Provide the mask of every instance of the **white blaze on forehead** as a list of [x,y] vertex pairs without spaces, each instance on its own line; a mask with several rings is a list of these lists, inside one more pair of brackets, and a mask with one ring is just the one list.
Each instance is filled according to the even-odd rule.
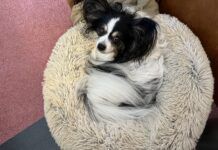
[[114,18],[110,20],[107,25],[107,34],[110,34],[112,31],[115,25],[120,19],[121,18]]
[[114,48],[113,48],[111,43],[109,39],[109,36],[112,31],[113,31],[114,27],[116,24],[120,19],[121,18],[114,18],[110,20],[107,25],[107,34],[106,34],[98,39],[97,44],[98,45],[100,43],[104,43],[106,46],[106,50],[103,52],[110,53],[108,52],[113,52],[114,50]]

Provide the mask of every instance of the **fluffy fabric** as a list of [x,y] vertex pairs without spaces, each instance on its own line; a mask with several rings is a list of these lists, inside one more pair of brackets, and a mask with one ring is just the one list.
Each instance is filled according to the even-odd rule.
[[158,15],[153,18],[160,24],[160,35],[158,39],[168,51],[164,55],[165,70],[164,75],[163,84],[157,95],[157,104],[151,115],[136,121],[128,121],[120,123],[101,123],[97,124],[91,121],[83,102],[76,99],[76,93],[75,89],[78,82],[85,76],[84,69],[87,52],[93,48],[95,43],[95,36],[86,37],[82,34],[84,23],[80,22],[64,34],[59,40],[54,48],[46,69],[44,73],[44,81],[43,88],[45,116],[52,135],[60,147],[65,150],[88,150],[92,149],[97,150],[104,150],[108,149],[113,150],[134,150],[147,149],[151,150],[162,149],[182,149],[189,150],[194,149],[199,138],[203,130],[211,108],[213,91],[213,79],[209,62],[198,38],[183,24],[175,18],[167,15]]

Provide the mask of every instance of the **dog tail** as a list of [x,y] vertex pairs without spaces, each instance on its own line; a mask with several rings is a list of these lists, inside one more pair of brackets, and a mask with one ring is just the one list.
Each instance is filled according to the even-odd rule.
[[110,121],[115,122],[123,120],[128,120],[139,119],[149,115],[150,114],[152,115],[153,110],[155,105],[146,103],[145,99],[141,97],[140,92],[126,81],[125,79],[112,75],[106,73],[98,72],[93,72],[94,75],[91,75],[83,80],[78,84],[77,93],[79,99],[82,100],[89,114],[91,119],[97,121],[105,121],[103,122]]
[[118,122],[132,120],[136,120],[141,119],[145,117],[150,116],[153,114],[154,107],[127,107],[129,106],[121,107],[114,106],[100,105],[94,105],[96,106],[92,107],[95,111],[94,114],[96,119],[99,120],[106,122],[109,121],[114,122]]

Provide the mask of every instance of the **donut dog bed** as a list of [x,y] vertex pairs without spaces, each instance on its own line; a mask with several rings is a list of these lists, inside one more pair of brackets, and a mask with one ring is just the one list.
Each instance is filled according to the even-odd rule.
[[90,119],[83,102],[78,100],[76,96],[76,85],[85,75],[84,69],[88,51],[94,46],[96,38],[95,34],[88,36],[84,36],[83,32],[85,24],[83,20],[78,21],[76,25],[63,34],[57,42],[53,50],[44,73],[43,91],[45,116],[52,135],[59,146],[65,150],[105,150],[103,149],[117,150],[150,149],[148,150],[165,149],[186,149],[184,150],[194,149],[199,138],[202,133],[211,109],[213,90],[213,78],[209,61],[199,40],[191,31],[188,27],[175,18],[167,15],[160,14],[152,18],[160,25],[160,32],[162,39],[158,39],[168,51],[164,56],[164,61],[165,69],[163,83],[157,95],[156,100],[157,106],[152,115],[140,120],[129,120],[125,122],[98,123],[94,122]]

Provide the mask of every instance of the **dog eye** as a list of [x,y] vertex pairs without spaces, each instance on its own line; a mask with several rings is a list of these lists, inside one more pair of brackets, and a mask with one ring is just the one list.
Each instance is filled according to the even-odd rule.
[[112,39],[114,43],[119,43],[120,42],[120,38],[117,36],[115,37],[112,38]]
[[97,29],[97,32],[98,36],[102,36],[102,35],[106,34],[106,31],[104,27],[101,27]]

